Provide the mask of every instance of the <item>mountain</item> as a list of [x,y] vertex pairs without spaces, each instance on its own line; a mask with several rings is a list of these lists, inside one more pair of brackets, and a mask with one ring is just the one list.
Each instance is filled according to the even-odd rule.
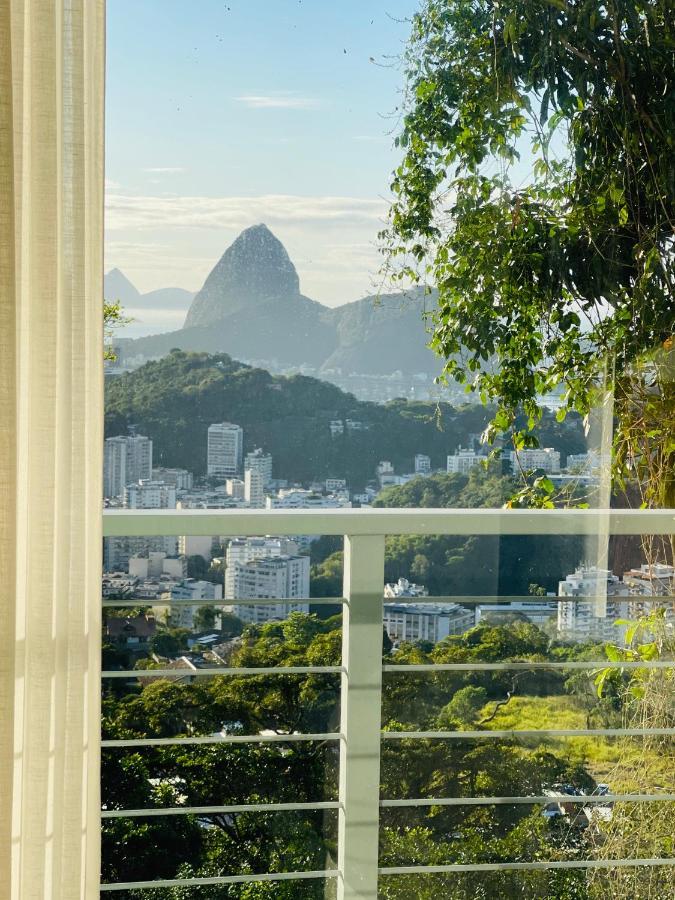
[[291,307],[300,299],[299,278],[295,268],[282,244],[263,223],[244,230],[226,251],[208,276],[202,288],[195,297],[186,317],[184,328],[213,324],[234,313],[250,311],[252,307],[274,301],[278,304]]
[[185,314],[194,296],[192,292],[179,288],[163,288],[142,294],[117,267],[104,274],[104,298],[109,301],[118,301],[122,304],[125,315],[132,320],[125,325],[118,340],[129,341],[134,338],[140,338],[160,332],[167,332],[178,327],[184,320]]
[[114,268],[104,275],[104,297],[110,301],[120,301],[125,308],[136,308],[141,301],[142,295],[125,275],[118,268]]
[[194,293],[184,289],[173,287],[159,289],[142,294],[137,289],[119,268],[114,268],[104,275],[104,298],[111,301],[119,300],[127,311],[146,310],[187,310],[194,297]]
[[263,223],[244,230],[221,257],[192,301],[182,329],[117,342],[121,361],[157,358],[176,348],[188,351],[225,352],[270,368],[311,366],[319,373],[356,373],[370,375],[389,375],[393,372],[439,374],[442,361],[426,347],[429,338],[424,313],[428,307],[433,308],[436,299],[421,290],[366,298],[334,308],[329,308],[301,294],[298,274],[283,245]]

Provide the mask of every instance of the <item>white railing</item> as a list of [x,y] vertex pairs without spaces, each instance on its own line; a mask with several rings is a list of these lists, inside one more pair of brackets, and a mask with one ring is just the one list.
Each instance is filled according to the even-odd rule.
[[[383,672],[490,671],[533,669],[595,669],[599,662],[518,662],[382,666],[381,657],[385,536],[406,534],[483,535],[672,535],[675,531],[675,510],[617,510],[373,509],[365,510],[184,510],[105,510],[103,520],[105,536],[178,536],[343,535],[345,543],[343,598],[312,599],[310,603],[343,604],[342,659],[341,666],[297,666],[290,668],[213,668],[196,670],[194,676],[260,674],[267,672],[295,674],[341,673],[341,720],[339,733],[231,735],[102,741],[103,747],[133,747],[181,744],[250,743],[313,741],[339,742],[339,800],[320,803],[277,803],[103,811],[102,818],[140,817],[170,815],[318,810],[338,810],[338,855],[336,869],[108,884],[100,885],[103,892],[178,886],[336,878],[338,900],[376,900],[378,878],[391,875],[516,870],[631,867],[675,865],[672,858],[517,862],[378,867],[378,844],[381,808],[406,807],[550,803],[548,796],[504,797],[380,799],[380,742],[406,739],[473,740],[538,737],[675,735],[675,729],[615,728],[574,729],[405,732],[380,730]],[[564,798],[566,803],[675,801],[674,793],[644,793]],[[507,602],[515,598],[424,597],[424,602]],[[638,668],[672,667],[673,662],[656,661],[629,663],[602,663],[607,667]],[[130,672],[104,671],[103,678],[129,677]],[[173,670],[153,670],[153,675],[177,675]],[[103,605],[121,606],[119,599]],[[171,602],[195,605],[193,600]]]

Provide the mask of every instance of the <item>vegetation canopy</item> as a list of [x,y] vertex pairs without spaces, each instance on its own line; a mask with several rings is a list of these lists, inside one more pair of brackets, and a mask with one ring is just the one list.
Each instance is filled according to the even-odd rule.
[[663,453],[659,473],[673,468],[673,227],[675,223],[675,34],[670,0],[503,0],[425,0],[414,19],[406,57],[406,105],[399,143],[405,154],[393,177],[394,203],[383,241],[395,278],[430,281],[440,292],[432,345],[447,361],[444,373],[499,407],[485,437],[510,429],[518,409],[525,409],[529,422],[513,436],[516,449],[537,444],[532,431],[542,412],[537,397],[563,387],[561,419],[570,408],[587,415],[604,385],[614,390],[618,431],[615,440],[617,474],[629,471],[650,485],[645,500],[656,503],[672,502],[672,479],[655,479],[643,445],[634,439],[633,424],[646,416]]

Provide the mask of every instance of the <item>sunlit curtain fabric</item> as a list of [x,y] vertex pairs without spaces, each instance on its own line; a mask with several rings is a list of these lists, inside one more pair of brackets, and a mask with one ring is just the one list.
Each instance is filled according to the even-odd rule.
[[70,900],[98,897],[99,842],[98,783],[102,408],[102,260],[104,0],[0,0],[0,899]]

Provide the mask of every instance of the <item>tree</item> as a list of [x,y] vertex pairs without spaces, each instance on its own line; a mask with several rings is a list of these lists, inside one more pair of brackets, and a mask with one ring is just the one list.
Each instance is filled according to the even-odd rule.
[[176,656],[187,647],[186,639],[189,633],[186,629],[174,628],[166,628],[157,631],[150,640],[150,648],[153,653],[163,657],[172,657]]
[[465,726],[472,726],[476,724],[481,710],[488,700],[486,689],[482,687],[466,686],[455,693],[452,699],[441,711],[438,718],[438,727],[442,729],[448,727],[454,731],[453,722],[457,720]]
[[120,301],[109,301],[105,300],[103,307],[104,341],[104,359],[110,361],[114,361],[118,358],[112,345],[112,341],[115,331],[134,320],[125,316]]
[[196,632],[205,631],[214,628],[216,619],[216,611],[214,606],[210,605],[206,605],[198,608],[193,617],[193,627]]
[[[590,0],[581,4],[560,0],[475,0],[425,0],[413,23],[406,59],[406,98],[403,128],[397,142],[405,155],[393,178],[394,201],[383,244],[397,277],[432,281],[439,295],[432,346],[446,359],[445,373],[498,407],[485,437],[510,431],[521,408],[528,420],[512,434],[515,449],[537,445],[532,431],[543,413],[538,397],[559,386],[565,391],[561,419],[570,408],[584,415],[601,400],[605,386],[614,390],[618,425],[615,438],[617,475],[636,472],[646,487],[647,502],[673,506],[675,486],[673,306],[675,198],[675,66],[672,4],[666,0]],[[533,163],[528,177],[515,165],[524,153]]]

